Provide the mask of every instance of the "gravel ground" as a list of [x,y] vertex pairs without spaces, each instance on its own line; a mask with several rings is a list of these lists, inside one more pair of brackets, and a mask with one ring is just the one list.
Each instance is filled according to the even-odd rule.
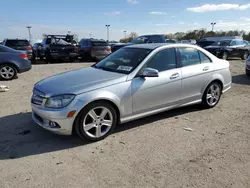
[[[95,143],[84,142],[75,137],[58,136],[44,130],[33,123],[31,117],[30,98],[33,84],[41,79],[57,73],[90,65],[85,63],[75,63],[44,65],[34,65],[31,71],[20,75],[18,79],[8,82],[0,81],[0,85],[10,85],[10,91],[1,94],[0,116],[0,188],[19,188],[52,187],[61,188],[74,187],[95,188],[140,187],[145,188],[152,187],[187,188],[185,187],[206,188],[250,188],[250,182],[250,102],[249,98],[250,88],[250,78],[245,77],[243,61],[230,60],[233,79],[233,88],[223,96],[218,106],[209,110],[201,110],[195,106],[174,110],[140,120],[117,126],[114,134],[102,141]],[[185,127],[192,128],[194,131],[185,131]]]

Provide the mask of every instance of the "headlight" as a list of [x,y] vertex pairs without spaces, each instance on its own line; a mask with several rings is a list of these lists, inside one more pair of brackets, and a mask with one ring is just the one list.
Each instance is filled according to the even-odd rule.
[[52,108],[62,108],[66,106],[71,103],[72,100],[74,99],[75,95],[71,94],[66,94],[62,95],[55,96],[48,98],[45,104],[45,107]]

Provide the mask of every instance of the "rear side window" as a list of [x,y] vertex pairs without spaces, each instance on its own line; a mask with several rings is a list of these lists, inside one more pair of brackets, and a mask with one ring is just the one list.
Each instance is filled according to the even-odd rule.
[[201,63],[211,63],[212,62],[210,58],[208,56],[207,58],[207,54],[206,56],[203,52],[199,51],[200,59]]
[[181,62],[183,67],[186,66],[188,66],[200,64],[200,58],[198,50],[197,50],[193,48],[179,48]]
[[92,41],[91,40],[92,46],[108,46],[108,43],[104,41]]
[[6,46],[29,46],[29,42],[26,40],[7,40],[6,42]]

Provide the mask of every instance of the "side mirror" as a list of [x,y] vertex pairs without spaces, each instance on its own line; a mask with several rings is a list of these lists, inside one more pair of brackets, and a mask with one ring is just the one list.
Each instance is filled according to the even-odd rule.
[[159,73],[158,70],[150,68],[145,68],[142,73],[142,74],[139,75],[142,77],[159,77]]

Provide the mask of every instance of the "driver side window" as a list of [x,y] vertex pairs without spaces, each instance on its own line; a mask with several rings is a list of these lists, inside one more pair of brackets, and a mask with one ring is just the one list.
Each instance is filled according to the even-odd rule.
[[157,53],[149,60],[144,68],[152,68],[158,70],[160,72],[173,69],[177,67],[176,61],[176,57],[175,50],[174,48],[168,48],[170,49],[165,49]]

